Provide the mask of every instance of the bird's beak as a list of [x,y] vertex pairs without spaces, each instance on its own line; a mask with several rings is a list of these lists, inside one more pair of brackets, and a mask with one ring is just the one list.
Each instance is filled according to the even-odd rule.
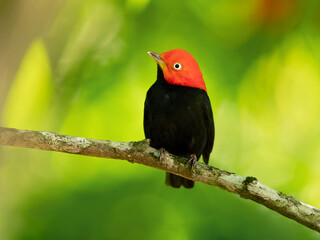
[[162,70],[165,64],[160,55],[160,54],[152,52],[148,52],[148,54],[154,58],[157,62],[161,68]]

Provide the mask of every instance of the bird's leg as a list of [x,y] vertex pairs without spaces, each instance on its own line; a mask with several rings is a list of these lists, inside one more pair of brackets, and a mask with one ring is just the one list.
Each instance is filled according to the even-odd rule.
[[160,148],[159,151],[159,160],[162,161],[164,159],[166,151],[164,148]]
[[187,163],[190,164],[191,162],[191,171],[193,171],[194,166],[197,162],[198,159],[197,158],[196,154],[192,154],[191,153],[190,158]]

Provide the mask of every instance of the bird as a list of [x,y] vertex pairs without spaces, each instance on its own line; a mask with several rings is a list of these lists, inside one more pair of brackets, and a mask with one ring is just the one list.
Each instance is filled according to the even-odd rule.
[[[153,52],[147,53],[157,61],[157,79],[147,92],[144,107],[144,118],[143,122],[145,137],[150,140],[150,146],[160,150],[160,153],[165,150],[172,154],[188,158],[193,167],[202,155],[204,161],[207,165],[214,145],[215,129],[212,109],[210,100],[208,96],[206,86],[198,64],[191,54],[184,50],[180,49],[174,49],[160,54]],[[166,185],[176,188],[183,186],[186,188],[194,188],[194,181],[167,172],[165,181]]]

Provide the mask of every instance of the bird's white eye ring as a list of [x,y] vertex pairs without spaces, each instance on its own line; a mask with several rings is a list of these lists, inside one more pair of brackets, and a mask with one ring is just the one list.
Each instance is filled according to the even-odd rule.
[[174,69],[179,70],[181,70],[182,66],[180,63],[174,63],[173,65]]

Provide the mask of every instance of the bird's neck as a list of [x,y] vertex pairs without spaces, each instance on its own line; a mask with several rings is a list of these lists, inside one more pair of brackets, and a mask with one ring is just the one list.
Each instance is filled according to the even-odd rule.
[[163,71],[159,65],[157,65],[157,82],[161,84],[165,84],[168,85],[168,84],[164,77]]

